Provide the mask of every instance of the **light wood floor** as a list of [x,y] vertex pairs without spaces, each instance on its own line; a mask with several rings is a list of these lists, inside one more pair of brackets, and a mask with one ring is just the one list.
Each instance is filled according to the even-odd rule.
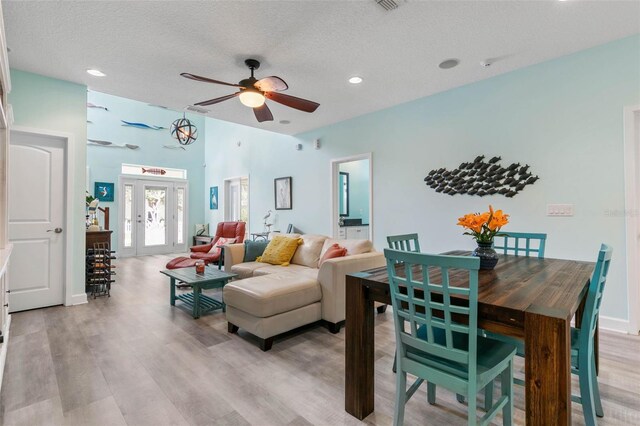
[[[168,279],[158,273],[168,259],[165,255],[118,260],[118,279],[110,298],[91,299],[89,304],[68,308],[58,307],[13,314],[8,356],[1,398],[1,417],[4,425],[168,425],[172,424],[269,425],[349,425],[361,423],[344,411],[344,330],[335,336],[321,326],[311,326],[276,340],[273,349],[265,354],[259,350],[255,340],[241,331],[239,336],[227,334],[224,314],[219,312],[194,320],[183,309],[169,307]],[[606,418],[598,420],[600,425],[640,425],[640,338],[604,332],[601,336],[601,390]],[[392,316],[389,312],[376,318],[376,411],[364,420],[365,424],[388,425],[392,423],[395,382],[391,369],[394,349]],[[438,390],[437,406],[427,405],[425,389],[421,389],[407,405],[406,424],[466,424],[466,406],[457,403],[454,396],[445,390]],[[524,424],[523,388],[516,386],[516,424]],[[573,403],[573,424],[583,424],[581,406]]]

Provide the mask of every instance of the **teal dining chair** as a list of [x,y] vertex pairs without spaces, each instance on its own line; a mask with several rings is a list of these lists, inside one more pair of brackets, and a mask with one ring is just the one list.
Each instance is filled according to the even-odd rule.
[[419,241],[417,232],[411,234],[407,234],[391,236],[387,236],[387,241],[390,249],[403,251],[414,252],[420,252],[420,248]]
[[[516,348],[510,344],[479,336],[477,332],[479,258],[474,257],[434,255],[385,249],[393,310],[396,339],[397,364],[394,426],[403,425],[405,404],[412,397],[423,382],[427,380],[427,399],[430,404],[435,404],[437,385],[459,394],[468,397],[468,425],[486,425],[502,410],[504,425],[512,425],[513,405],[512,369]],[[501,397],[478,422],[476,410],[476,394],[497,377],[501,377]],[[452,278],[459,280],[461,276],[468,277],[468,288],[451,285]],[[407,373],[416,376],[417,380],[407,389]]]
[[[594,335],[596,331],[598,316],[612,253],[612,247],[602,243],[595,267],[591,277],[580,328],[571,328],[571,373],[578,375],[580,391],[580,396],[572,395],[570,399],[582,405],[586,426],[597,426],[596,417],[604,417],[597,379],[595,365]],[[485,333],[493,338],[497,338],[503,341],[514,342],[517,346],[517,355],[524,357],[525,353],[524,341],[506,336],[502,336],[491,333]],[[493,385],[489,384],[485,389],[485,404],[491,406],[493,393]],[[514,382],[520,385],[525,385],[522,380],[514,378]]]
[[[406,234],[391,236],[387,236],[387,241],[390,249],[403,251],[414,252],[420,252],[419,238],[417,233],[412,233],[410,234]],[[394,355],[394,360],[392,370],[395,374],[396,370],[396,358]],[[378,307],[378,313],[380,310]],[[386,305],[383,306],[386,308]]]
[[[533,253],[537,253],[538,258],[544,258],[545,246],[547,235],[546,233],[532,233],[508,232],[494,238],[494,249],[499,252],[502,251],[503,254],[513,254],[517,256],[523,254],[528,257]],[[537,241],[537,246],[532,245],[532,241]]]

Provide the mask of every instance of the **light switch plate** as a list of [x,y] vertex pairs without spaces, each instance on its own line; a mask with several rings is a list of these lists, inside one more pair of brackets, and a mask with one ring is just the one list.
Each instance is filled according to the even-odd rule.
[[574,215],[573,208],[573,204],[547,204],[547,216],[553,216],[570,217]]

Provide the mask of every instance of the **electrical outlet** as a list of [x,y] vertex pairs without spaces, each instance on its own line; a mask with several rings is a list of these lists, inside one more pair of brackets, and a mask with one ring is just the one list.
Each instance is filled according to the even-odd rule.
[[573,210],[573,204],[547,204],[547,216],[551,216],[570,217],[574,215]]

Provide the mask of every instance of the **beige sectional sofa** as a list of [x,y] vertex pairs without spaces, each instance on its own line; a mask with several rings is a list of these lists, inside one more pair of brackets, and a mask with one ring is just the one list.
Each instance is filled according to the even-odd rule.
[[[262,350],[269,350],[275,336],[301,326],[322,320],[328,325],[330,331],[337,333],[345,319],[345,275],[352,273],[385,265],[384,254],[374,251],[370,240],[339,240],[317,235],[300,235],[291,234],[292,237],[301,237],[303,242],[297,249],[289,265],[281,266],[258,262],[243,262],[244,254],[244,244],[233,244],[225,246],[224,255],[225,270],[239,275],[238,279],[226,285],[223,291],[229,332],[234,333],[240,328],[260,338]],[[327,249],[335,243],[347,248],[347,256],[327,260],[318,268],[318,263]]]

